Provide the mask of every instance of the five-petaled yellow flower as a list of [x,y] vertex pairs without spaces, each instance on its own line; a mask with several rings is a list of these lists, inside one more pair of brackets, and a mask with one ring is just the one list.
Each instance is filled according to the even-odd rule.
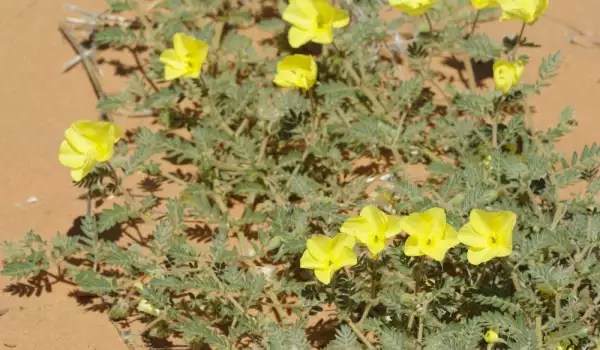
[[519,60],[514,63],[509,62],[504,60],[499,60],[494,63],[493,68],[493,77],[495,84],[496,88],[501,91],[506,95],[510,89],[517,85],[524,72],[524,64]]
[[509,20],[513,19],[520,20],[528,24],[532,24],[536,22],[539,17],[545,12],[548,6],[549,0],[497,0],[502,10],[502,14],[500,18],[501,21]]
[[290,0],[289,5],[285,10],[282,16],[284,20],[292,25],[288,33],[288,39],[289,43],[292,48],[297,48],[305,44],[310,41],[321,44],[330,44],[333,40],[333,28],[341,28],[347,26],[350,20],[348,13],[343,10],[334,7],[330,5],[328,0]]
[[437,261],[442,261],[447,251],[459,243],[456,230],[447,224],[445,211],[441,208],[434,207],[421,213],[414,213],[402,219],[401,225],[403,230],[410,235],[405,244],[404,251],[405,255],[410,256],[419,256],[426,255]]
[[160,57],[160,62],[165,63],[164,76],[164,80],[172,80],[181,77],[199,78],[203,63],[206,59],[208,51],[208,46],[205,42],[196,39],[183,33],[176,33],[173,38],[173,49],[168,49],[163,52]]
[[517,215],[510,211],[490,212],[477,209],[473,209],[470,214],[470,221],[460,229],[458,235],[458,240],[469,247],[467,257],[469,262],[474,265],[486,262],[496,257],[504,257],[512,254],[512,235],[516,222]]
[[498,7],[500,6],[498,2],[498,0],[471,0],[473,6],[477,9],[491,8]]
[[61,143],[58,157],[61,164],[71,169],[71,176],[74,181],[81,181],[86,175],[90,173],[98,162],[103,162],[108,160],[113,156],[114,150],[114,145],[120,138],[122,134],[122,129],[116,124],[110,122],[81,120],[73,123],[65,132],[65,140]]
[[326,285],[330,283],[335,272],[345,266],[354,266],[357,262],[357,258],[353,248],[355,244],[355,238],[340,232],[333,238],[322,235],[316,235],[307,240],[307,248],[301,258],[300,265],[301,268],[314,270],[315,275],[317,279]]
[[390,4],[391,5],[400,10],[403,11],[412,16],[420,16],[424,14],[433,7],[437,4],[438,0],[389,0]]
[[489,344],[494,344],[502,340],[501,339],[499,336],[498,329],[490,329],[485,333],[484,338],[484,340]]
[[373,205],[367,205],[360,211],[360,216],[356,217],[350,218],[344,222],[340,230],[343,233],[356,237],[357,241],[366,245],[373,257],[377,256],[384,249],[386,240],[396,235],[401,232],[401,217],[393,215],[388,215]]
[[298,87],[308,91],[315,83],[317,79],[317,65],[312,56],[298,54],[285,57],[285,58],[277,64],[277,73],[273,81],[276,84],[283,87]]

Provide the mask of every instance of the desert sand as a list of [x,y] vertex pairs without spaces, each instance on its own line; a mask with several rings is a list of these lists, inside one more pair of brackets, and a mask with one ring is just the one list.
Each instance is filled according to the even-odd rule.
[[[82,66],[78,65],[66,73],[61,72],[63,64],[76,55],[57,29],[59,22],[72,13],[63,8],[64,0],[0,0],[0,82],[0,103],[2,114],[0,121],[0,163],[3,167],[0,177],[0,241],[20,239],[29,230],[33,230],[48,240],[59,232],[64,234],[72,227],[75,219],[85,213],[85,202],[76,198],[83,193],[73,186],[67,170],[58,163],[57,152],[65,128],[76,119],[97,119],[96,96]],[[549,10],[534,27],[528,28],[526,36],[542,46],[538,48],[523,48],[524,52],[531,56],[531,67],[537,67],[544,56],[551,52],[561,51],[564,61],[553,86],[531,101],[535,108],[535,123],[537,128],[547,128],[557,119],[562,109],[569,104],[576,108],[579,125],[574,133],[564,138],[557,147],[564,152],[580,151],[584,145],[600,140],[597,129],[600,106],[600,46],[594,45],[594,39],[600,42],[600,2],[596,0],[563,1],[551,1]],[[126,349],[117,331],[105,314],[88,309],[68,293],[76,288],[69,285],[36,286],[25,283],[18,284],[5,278],[0,278],[0,349],[59,349],[63,350],[102,349]],[[109,64],[98,64],[103,73],[102,82],[107,93],[119,91],[126,79],[116,75],[115,67]],[[485,24],[481,27],[499,40],[504,34],[511,35],[519,31],[519,22]],[[105,9],[104,0],[72,0],[74,4],[86,9],[99,11]],[[528,69],[525,79],[531,81],[536,77],[537,69]],[[126,127],[137,125],[141,121],[119,120]],[[448,76],[458,78],[459,73],[448,67]],[[38,199],[33,203],[25,203],[32,195]],[[488,89],[492,84],[488,79],[482,82]]]

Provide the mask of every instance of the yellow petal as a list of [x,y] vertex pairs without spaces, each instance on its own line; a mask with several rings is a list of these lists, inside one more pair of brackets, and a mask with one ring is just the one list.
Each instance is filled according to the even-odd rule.
[[363,242],[367,247],[369,251],[374,258],[376,256],[384,249],[385,245],[385,240],[383,237],[373,236],[368,240]]
[[86,160],[86,155],[78,152],[68,143],[65,139],[60,145],[58,158],[60,163],[64,166],[71,168],[82,168]]
[[93,146],[94,150],[93,155],[98,162],[106,161],[112,157],[114,150],[114,145],[119,139],[123,133],[121,128],[117,125],[111,122],[97,121],[88,121],[84,120],[75,122],[71,127],[76,130],[78,134],[86,138]]
[[82,154],[86,154],[90,152],[95,152],[96,147],[91,141],[80,133],[78,129],[73,126],[76,124],[72,124],[68,129],[66,129],[64,134],[66,140],[69,144],[74,150],[74,151]]
[[423,213],[413,213],[401,219],[402,230],[411,236],[428,235],[431,225],[429,221],[427,216],[423,215]]
[[331,250],[331,238],[327,236],[321,235],[315,235],[307,240],[307,248],[310,253],[315,260],[325,262],[329,261]]
[[470,214],[470,221],[473,225],[473,229],[484,236],[488,237],[495,233],[500,237],[505,236],[512,235],[512,231],[516,223],[516,214],[510,211],[492,212],[488,212],[477,209],[473,209]]
[[460,230],[458,234],[458,239],[461,243],[471,247],[482,249],[488,246],[488,239],[474,230],[472,223],[466,223]]
[[316,35],[312,32],[306,31],[296,27],[291,27],[288,33],[288,39],[289,43],[292,48],[297,48],[303,45],[312,40]]
[[297,87],[297,75],[292,72],[293,71],[287,70],[283,70],[285,71],[279,71],[275,77],[273,81],[276,85],[283,87]]
[[200,41],[191,36],[189,36],[183,33],[176,33],[173,38],[173,46],[175,51],[179,57],[184,59],[197,55],[199,47],[198,42]]
[[403,230],[402,225],[403,218],[399,216],[394,215],[390,215],[387,218],[388,220],[387,224],[387,228],[384,234],[385,239],[386,238],[390,238],[398,234]]
[[422,252],[426,255],[437,261],[443,261],[445,255],[447,251],[450,247],[443,241],[434,240],[428,245],[422,245],[421,248]]
[[312,255],[309,250],[306,250],[303,254],[300,261],[300,267],[304,269],[321,269],[328,268],[329,264],[325,261],[320,261],[316,259]]
[[331,269],[318,269],[314,270],[314,273],[317,279],[321,282],[326,285],[329,285],[333,276],[334,272],[334,270],[330,268]]
[[478,265],[484,262],[486,262],[490,260],[495,257],[494,251],[492,249],[484,248],[482,249],[470,248],[467,253],[468,262],[474,265]]
[[332,261],[333,269],[336,270],[346,266],[353,266],[357,264],[357,257],[353,249],[347,247],[343,247],[338,254]]
[[336,28],[340,28],[344,27],[348,25],[350,21],[350,18],[347,12],[343,10],[335,8],[333,8],[333,27]]
[[446,229],[446,215],[444,209],[438,207],[434,207],[427,210],[422,214],[424,214],[429,217],[430,226],[429,231],[429,237],[437,239],[442,239]]
[[329,44],[333,42],[333,29],[331,28],[327,28],[329,29],[319,31],[314,37],[312,40],[313,42],[321,44]]
[[419,256],[423,255],[423,253],[420,248],[419,244],[419,240],[417,235],[409,236],[404,246],[404,254],[407,256]]
[[311,2],[312,1],[300,0],[299,2],[289,3],[291,4],[287,7],[282,15],[283,20],[298,28],[308,30],[312,28],[316,25],[315,20],[318,14],[317,10]]
[[356,240],[353,236],[343,233],[338,233],[331,241],[331,260],[336,259],[342,252],[346,248],[353,249]]
[[174,49],[167,49],[161,53],[160,58],[159,57],[160,62],[166,65],[171,67],[171,69],[186,70],[187,64],[183,59],[183,58],[178,55]]
[[446,228],[445,233],[443,238],[445,242],[446,241],[450,248],[455,246],[459,244],[461,242],[458,240],[458,236],[457,232],[453,227],[448,224],[446,224]]
[[181,77],[185,75],[187,71],[185,69],[183,70],[172,67],[173,66],[166,65],[164,68],[164,79],[168,81],[176,79]]
[[71,171],[71,176],[74,181],[78,182],[80,181],[93,170],[96,164],[96,162],[94,158],[88,155],[82,167],[78,168],[73,168]]
[[380,232],[385,232],[387,228],[387,222],[388,220],[385,214],[374,205],[367,205],[360,211],[360,216],[366,219],[369,223],[373,230]]
[[342,225],[340,229],[341,232],[356,237],[359,242],[364,243],[369,240],[374,233],[369,223],[365,218],[361,217],[354,217],[346,220]]

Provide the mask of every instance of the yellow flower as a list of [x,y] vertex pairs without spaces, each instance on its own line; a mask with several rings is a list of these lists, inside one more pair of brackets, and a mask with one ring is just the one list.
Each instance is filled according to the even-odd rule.
[[441,208],[434,207],[421,213],[413,213],[402,219],[401,226],[403,230],[410,235],[406,242],[404,249],[405,256],[419,256],[426,255],[437,261],[442,261],[447,251],[459,243],[456,230],[447,224],[445,211]]
[[484,337],[485,341],[489,344],[494,344],[502,340],[501,339],[498,333],[498,329],[490,329],[485,333]]
[[473,6],[477,9],[491,8],[498,7],[500,6],[498,2],[498,0],[471,0]]
[[288,40],[291,47],[297,48],[311,41],[322,44],[330,44],[333,40],[333,28],[341,28],[347,26],[350,20],[348,13],[343,10],[334,7],[330,5],[328,0],[290,0],[289,5],[285,10],[282,16],[284,20],[292,25],[288,33]]
[[91,172],[97,163],[107,161],[113,156],[114,150],[114,145],[120,138],[122,134],[122,129],[114,123],[101,121],[91,121],[81,120],[73,123],[65,132],[65,139],[60,146],[58,158],[61,164],[71,169],[71,176],[73,180],[78,182]]
[[468,260],[471,264],[476,265],[490,260],[496,257],[504,257],[512,254],[512,233],[516,223],[516,214],[510,211],[489,212],[478,209],[473,209],[470,214],[470,221],[461,228],[458,234],[458,240],[469,247],[468,254]]
[[412,16],[420,16],[424,14],[433,7],[437,4],[438,0],[389,0],[390,4],[391,5],[400,10],[403,11]]
[[502,14],[500,18],[501,21],[509,20],[513,19],[520,20],[529,24],[535,23],[539,17],[545,12],[548,6],[548,0],[497,0],[502,10]]
[[556,345],[555,350],[574,350],[575,348],[575,346],[571,344],[567,341],[566,340],[562,340]]
[[366,245],[372,255],[377,256],[383,249],[385,245],[385,241],[401,232],[401,217],[393,215],[388,215],[373,205],[367,205],[361,211],[359,217],[350,218],[341,226],[340,232],[356,237],[357,241]]
[[138,304],[137,309],[138,311],[146,313],[151,315],[158,316],[160,315],[161,311],[148,302],[146,299],[141,299]]
[[173,49],[168,49],[163,52],[160,57],[160,62],[165,63],[164,76],[165,80],[173,80],[180,77],[198,78],[200,74],[202,66],[207,56],[208,50],[208,46],[205,42],[196,39],[183,33],[176,33],[173,38]]
[[315,275],[317,279],[326,285],[330,283],[335,272],[343,267],[356,265],[357,261],[357,257],[353,250],[355,243],[355,238],[339,232],[334,238],[322,235],[316,235],[307,240],[307,248],[301,258],[300,265],[301,268],[314,270]]
[[513,64],[513,63],[503,60],[499,60],[494,63],[493,68],[493,76],[496,88],[501,91],[506,95],[510,89],[517,85],[524,72],[524,66],[523,62],[519,60]]
[[277,73],[273,82],[278,85],[284,87],[298,87],[308,91],[315,83],[317,79],[317,65],[312,56],[298,54],[288,56],[278,63],[277,69]]

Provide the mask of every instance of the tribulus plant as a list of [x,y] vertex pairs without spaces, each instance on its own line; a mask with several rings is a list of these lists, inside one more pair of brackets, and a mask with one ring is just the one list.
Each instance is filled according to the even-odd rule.
[[[159,339],[218,349],[360,349],[590,349],[600,346],[600,215],[597,210],[600,181],[598,174],[600,148],[595,144],[568,157],[556,151],[555,143],[576,125],[573,109],[567,106],[551,129],[533,129],[529,98],[549,85],[560,64],[560,53],[551,53],[535,68],[522,50],[527,30],[545,12],[549,2],[533,0],[347,1],[308,0],[282,1],[109,1],[113,17],[98,17],[94,39],[97,45],[131,49],[143,65],[122,92],[98,101],[99,110],[114,118],[113,122],[80,121],[68,128],[58,157],[93,200],[115,195],[119,202],[107,209],[91,208],[82,221],[80,236],[59,235],[49,243],[31,231],[22,242],[4,242],[4,275],[15,279],[46,278],[72,282],[106,308],[111,319],[144,322],[142,340]],[[440,84],[435,70],[449,54],[464,59],[468,86]],[[523,29],[499,43],[478,31],[477,20],[521,20]],[[134,136],[121,139],[123,114],[149,110],[156,122],[132,131]],[[490,62],[489,87],[477,90],[471,60]],[[141,239],[111,241],[105,233],[129,225],[141,228]],[[178,194],[161,195],[160,188],[140,193],[141,186],[124,188],[142,174],[144,183],[170,184]],[[563,188],[579,182],[587,183],[586,191],[571,197],[560,195]],[[407,175],[420,164],[426,167],[426,180],[413,184]],[[265,32],[266,39],[255,41],[243,34],[252,25]],[[407,46],[401,35],[413,24],[419,28]],[[136,21],[110,22],[122,12],[138,17]],[[397,19],[383,20],[379,14],[392,5]],[[539,71],[537,80],[524,79],[523,71]]]

